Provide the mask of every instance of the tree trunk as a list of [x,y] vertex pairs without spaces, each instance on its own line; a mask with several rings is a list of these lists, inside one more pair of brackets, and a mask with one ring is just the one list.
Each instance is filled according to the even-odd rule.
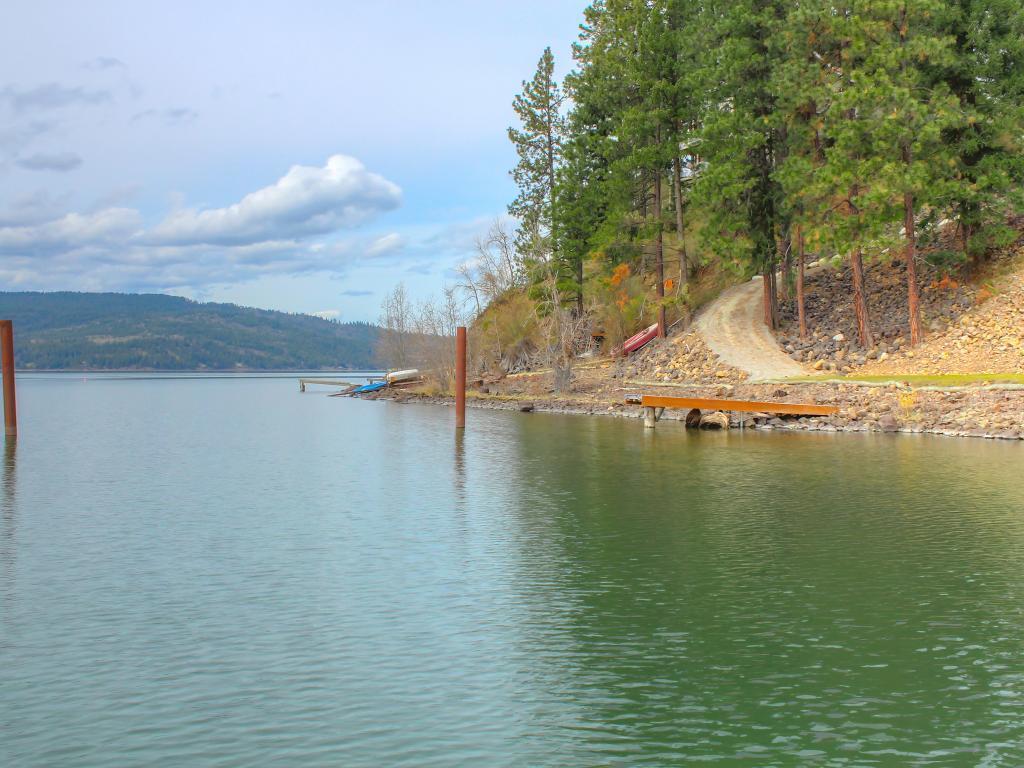
[[913,194],[908,190],[904,195],[904,222],[906,242],[905,254],[908,292],[908,307],[910,331],[910,342],[913,347],[920,343],[922,335],[919,302],[919,292],[917,282],[915,258],[916,254],[916,242]]
[[792,280],[792,266],[791,241],[788,236],[782,235],[778,242],[778,248],[782,274],[781,288],[779,294],[783,301],[790,301],[790,287]]
[[578,317],[582,317],[584,311],[583,302],[583,261],[581,256],[576,265],[577,292],[576,299],[576,312]]
[[860,249],[856,248],[851,255],[851,264],[853,276],[854,304],[857,322],[859,340],[862,347],[867,349],[875,345],[870,325],[870,320],[866,301],[863,263]]
[[778,298],[779,294],[778,289],[778,275],[775,262],[770,267],[771,283],[771,329],[777,329],[780,325],[780,310]]
[[687,281],[687,258],[684,231],[684,225],[682,208],[681,177],[681,161],[677,155],[673,159],[676,229],[680,252],[679,258],[680,262],[679,271],[680,287],[685,286]]
[[801,339],[806,339],[807,333],[804,292],[805,255],[804,252],[804,240],[801,227],[798,225],[796,229],[797,243],[797,264],[796,287],[796,294],[799,329],[799,334]]
[[763,306],[764,322],[769,328],[774,329],[778,327],[779,316],[776,290],[777,286],[775,276],[775,262],[770,260],[764,269],[762,277],[763,287]]
[[[904,223],[906,243],[905,255],[908,290],[908,306],[911,346],[916,346],[921,340],[921,326],[915,258],[916,254],[916,240],[914,214],[914,198],[911,190],[904,191]],[[904,3],[899,12],[899,36],[901,49],[906,45],[909,29],[906,4]],[[902,159],[908,174],[911,170],[912,155],[909,140],[904,140],[902,144]],[[905,61],[900,65],[901,73],[906,69]]]
[[771,303],[770,298],[771,286],[768,268],[762,270],[763,302],[763,321],[766,326],[771,326]]
[[658,313],[658,337],[665,338],[667,334],[666,313],[664,302],[665,292],[664,287],[663,230],[661,214],[662,210],[661,172],[655,170],[654,179],[654,214],[656,222],[656,237],[655,241],[656,253],[656,273],[657,285],[656,289],[659,302]]

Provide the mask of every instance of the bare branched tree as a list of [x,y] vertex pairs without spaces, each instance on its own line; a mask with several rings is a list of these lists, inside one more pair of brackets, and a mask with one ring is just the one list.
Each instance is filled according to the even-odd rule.
[[478,315],[492,302],[512,289],[526,284],[526,269],[522,258],[515,248],[514,235],[497,219],[486,235],[477,239],[475,257],[457,267],[461,280],[459,287],[474,303]]
[[412,362],[410,343],[410,335],[413,331],[414,311],[403,283],[399,283],[385,298],[382,304],[380,323],[382,330],[378,346],[378,358],[387,366],[401,368],[408,367]]
[[466,319],[463,309],[463,303],[459,300],[458,291],[455,286],[445,286],[440,299],[426,300],[420,303],[413,323],[414,333],[412,338],[413,356],[416,365],[429,376],[444,390],[450,389],[454,376],[454,339],[457,327],[466,323]]
[[573,365],[577,356],[590,341],[591,312],[578,312],[575,292],[567,293],[562,290],[557,270],[552,258],[541,258],[536,266],[540,271],[544,300],[540,306],[541,322],[546,341],[545,361],[552,369],[554,390],[560,393],[570,391],[572,384]]

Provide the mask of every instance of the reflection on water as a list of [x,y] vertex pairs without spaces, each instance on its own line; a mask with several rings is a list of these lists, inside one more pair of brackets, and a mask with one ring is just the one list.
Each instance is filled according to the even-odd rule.
[[22,409],[33,428],[18,445],[16,493],[14,451],[5,455],[2,533],[3,601],[0,617],[0,747],[15,765],[207,764],[269,762],[355,766],[490,765],[674,765],[711,761],[726,765],[1018,765],[1024,763],[1024,493],[1021,445],[894,436],[691,434],[668,423],[654,432],[622,420],[474,412],[465,435],[454,435],[450,409],[299,396],[286,381],[105,381],[78,388],[59,379],[22,383]]
[[0,504],[0,605],[4,604],[12,593],[15,565],[16,509],[15,503],[17,496],[16,489],[17,480],[16,473],[17,439],[7,436],[4,445],[2,477],[3,481],[2,504]]

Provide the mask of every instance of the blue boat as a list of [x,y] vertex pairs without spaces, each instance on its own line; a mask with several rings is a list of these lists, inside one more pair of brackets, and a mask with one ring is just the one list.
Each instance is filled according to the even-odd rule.
[[387,386],[386,382],[375,382],[358,387],[350,393],[354,395],[375,392],[385,388]]

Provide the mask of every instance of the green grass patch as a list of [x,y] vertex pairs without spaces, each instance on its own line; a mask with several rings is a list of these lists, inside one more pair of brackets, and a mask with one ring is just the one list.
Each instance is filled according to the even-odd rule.
[[1024,384],[1024,374],[1003,373],[978,373],[976,374],[894,374],[872,375],[825,375],[793,377],[784,380],[788,382],[801,383],[811,383],[831,381],[878,384],[891,383],[905,383],[917,386],[965,386],[1002,383]]

